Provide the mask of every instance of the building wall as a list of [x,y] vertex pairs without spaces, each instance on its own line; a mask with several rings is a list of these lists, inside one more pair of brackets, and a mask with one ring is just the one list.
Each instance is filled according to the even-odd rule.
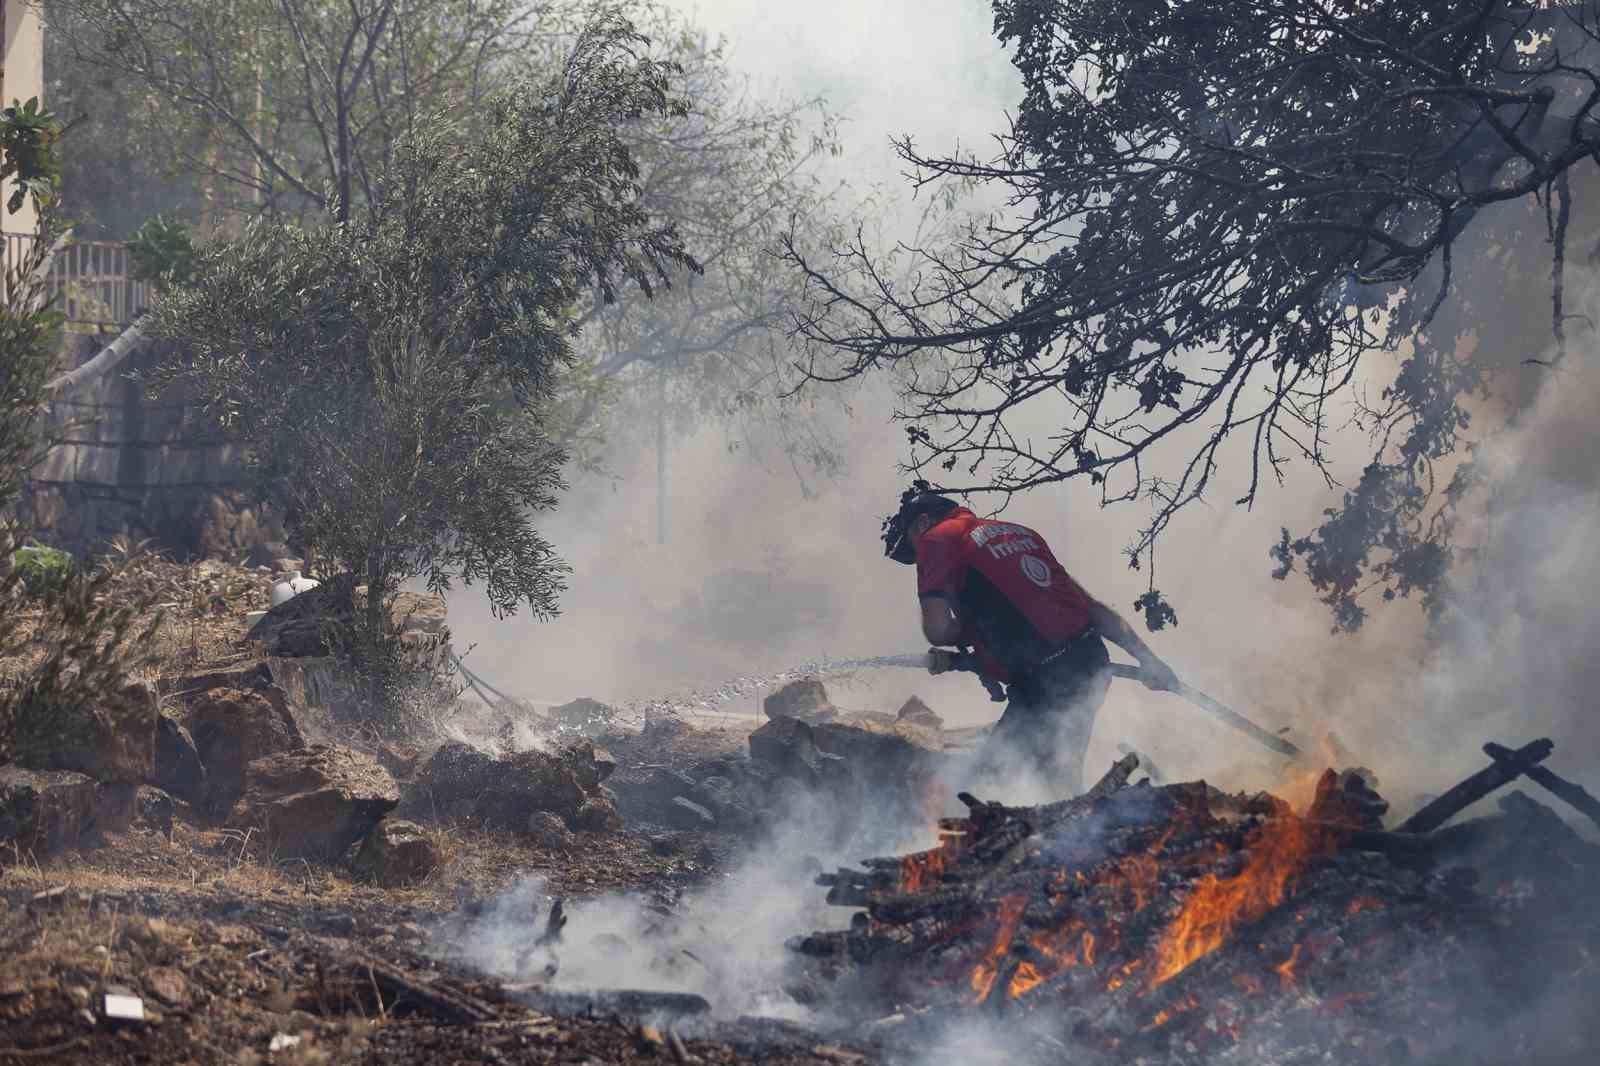
[[[0,0],[0,9],[3,13],[3,64],[0,68],[0,107],[38,97],[43,105],[43,48],[42,25],[39,10],[26,0]],[[36,212],[29,201],[16,214],[6,216],[0,228],[10,233],[33,233],[37,224]],[[0,203],[9,195],[9,181],[0,190]]]

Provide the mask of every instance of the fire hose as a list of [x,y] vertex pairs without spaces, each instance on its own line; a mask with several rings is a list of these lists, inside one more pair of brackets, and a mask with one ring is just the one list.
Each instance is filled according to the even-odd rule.
[[[1192,686],[1180,682],[1168,690],[1227,725],[1246,734],[1267,748],[1291,758],[1301,755],[1301,749],[1286,738],[1268,731]],[[934,674],[950,671],[980,673],[973,652],[931,649],[925,654],[890,657],[878,661],[884,664],[927,669]],[[1109,670],[1111,677],[1144,680],[1145,676],[1139,666],[1120,663],[1110,663]],[[1007,698],[1003,686],[979,673],[992,699],[999,701]]]

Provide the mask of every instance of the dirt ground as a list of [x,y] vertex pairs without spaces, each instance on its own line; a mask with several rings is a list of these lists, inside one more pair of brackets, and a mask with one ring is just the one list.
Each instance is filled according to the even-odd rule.
[[[429,827],[443,861],[422,883],[399,890],[362,882],[346,864],[280,860],[249,835],[208,824],[181,807],[171,833],[135,827],[51,858],[0,854],[0,1063],[521,1063],[740,1062],[853,1064],[872,1060],[859,1050],[831,1046],[795,1027],[749,1023],[683,1023],[678,1031],[645,1027],[616,1010],[596,1009],[555,1016],[518,1000],[518,991],[444,961],[445,918],[467,914],[530,874],[545,878],[547,894],[572,899],[625,890],[668,908],[688,889],[718,875],[732,863],[738,843],[728,834],[687,832],[577,833],[569,847],[548,848],[524,836],[450,824]],[[265,606],[271,574],[217,564],[190,566],[161,562],[131,577],[154,591],[164,617],[152,680],[235,665],[250,660],[244,612]],[[618,764],[690,765],[744,743],[742,730],[694,730],[639,746],[614,737]],[[145,1017],[120,1021],[108,1007],[107,994],[138,997]]]
[[[554,1017],[520,1004],[493,981],[442,962],[435,931],[446,916],[468,912],[531,873],[548,879],[548,893],[572,899],[609,891],[633,891],[668,906],[685,890],[718,874],[735,850],[730,838],[709,832],[577,834],[573,848],[554,852],[515,835],[457,828],[434,830],[445,857],[439,869],[414,888],[388,889],[362,883],[341,865],[277,860],[234,830],[205,828],[179,821],[170,836],[134,828],[79,851],[0,868],[0,1062],[193,1063],[672,1062],[858,1063],[870,1061],[864,1054],[768,1030],[664,1033],[615,1015]],[[148,1016],[138,1023],[107,1020],[103,996],[119,988],[141,998]],[[487,1017],[459,1017],[449,1008],[418,1000],[417,987],[468,1001]],[[675,1037],[689,1058],[677,1058]]]

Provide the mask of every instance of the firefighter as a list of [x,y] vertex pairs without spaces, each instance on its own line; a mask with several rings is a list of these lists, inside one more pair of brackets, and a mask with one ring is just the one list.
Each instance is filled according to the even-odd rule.
[[[1145,685],[1155,690],[1173,690],[1179,685],[1173,672],[1114,610],[1092,597],[1062,568],[1039,533],[1020,524],[982,518],[919,481],[903,495],[898,512],[883,521],[884,554],[898,562],[916,565],[923,634],[932,645],[972,649],[977,670],[991,688],[1003,683],[1008,704],[980,755],[980,767],[992,772],[1010,767],[1009,759],[1022,759],[1050,789],[1070,795],[1081,792],[1083,763],[1093,724],[1110,682],[1107,639],[1137,658]],[[934,650],[929,669],[940,673],[954,658]]]

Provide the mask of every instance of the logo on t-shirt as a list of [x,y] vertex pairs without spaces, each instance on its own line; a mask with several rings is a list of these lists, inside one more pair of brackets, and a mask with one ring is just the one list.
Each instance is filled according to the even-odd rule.
[[1021,568],[1024,574],[1032,583],[1041,588],[1048,588],[1051,583],[1051,573],[1047,564],[1039,558],[1033,555],[1023,555],[1020,559]]

